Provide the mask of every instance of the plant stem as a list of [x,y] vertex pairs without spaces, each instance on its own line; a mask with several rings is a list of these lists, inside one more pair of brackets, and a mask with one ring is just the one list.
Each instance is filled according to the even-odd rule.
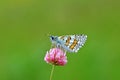
[[54,65],[53,64],[50,76],[50,80],[52,80],[53,73],[54,69]]

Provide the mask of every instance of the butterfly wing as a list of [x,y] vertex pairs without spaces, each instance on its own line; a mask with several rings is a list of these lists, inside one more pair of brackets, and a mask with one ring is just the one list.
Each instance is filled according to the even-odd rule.
[[61,47],[65,50],[69,52],[78,52],[78,51],[84,44],[87,38],[87,36],[82,34],[83,35],[70,35],[62,36],[58,37],[58,39],[61,43]]

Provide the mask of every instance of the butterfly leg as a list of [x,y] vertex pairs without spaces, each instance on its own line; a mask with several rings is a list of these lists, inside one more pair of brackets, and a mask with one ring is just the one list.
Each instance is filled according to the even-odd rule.
[[57,48],[61,48],[61,47],[58,43],[56,46]]
[[65,54],[66,52],[67,51],[63,48],[60,48],[62,49]]
[[57,45],[53,44],[52,43],[51,48],[55,48],[56,46]]
[[66,53],[66,51],[62,46],[58,47],[64,52]]
[[59,48],[64,52],[66,53],[66,50],[59,44],[55,45],[57,44],[53,44],[52,43],[51,48]]

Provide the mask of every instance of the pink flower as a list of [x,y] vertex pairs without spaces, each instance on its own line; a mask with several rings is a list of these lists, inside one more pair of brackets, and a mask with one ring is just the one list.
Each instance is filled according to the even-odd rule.
[[60,66],[64,66],[67,62],[67,58],[66,53],[61,50],[62,49],[57,48],[54,48],[50,49],[49,53],[48,50],[44,58],[44,60],[48,63],[50,63],[54,65]]

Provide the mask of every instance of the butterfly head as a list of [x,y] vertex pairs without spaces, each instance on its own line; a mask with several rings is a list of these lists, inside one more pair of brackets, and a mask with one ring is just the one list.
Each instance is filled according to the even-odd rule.
[[58,37],[56,36],[50,36],[50,39],[53,43],[57,41]]

